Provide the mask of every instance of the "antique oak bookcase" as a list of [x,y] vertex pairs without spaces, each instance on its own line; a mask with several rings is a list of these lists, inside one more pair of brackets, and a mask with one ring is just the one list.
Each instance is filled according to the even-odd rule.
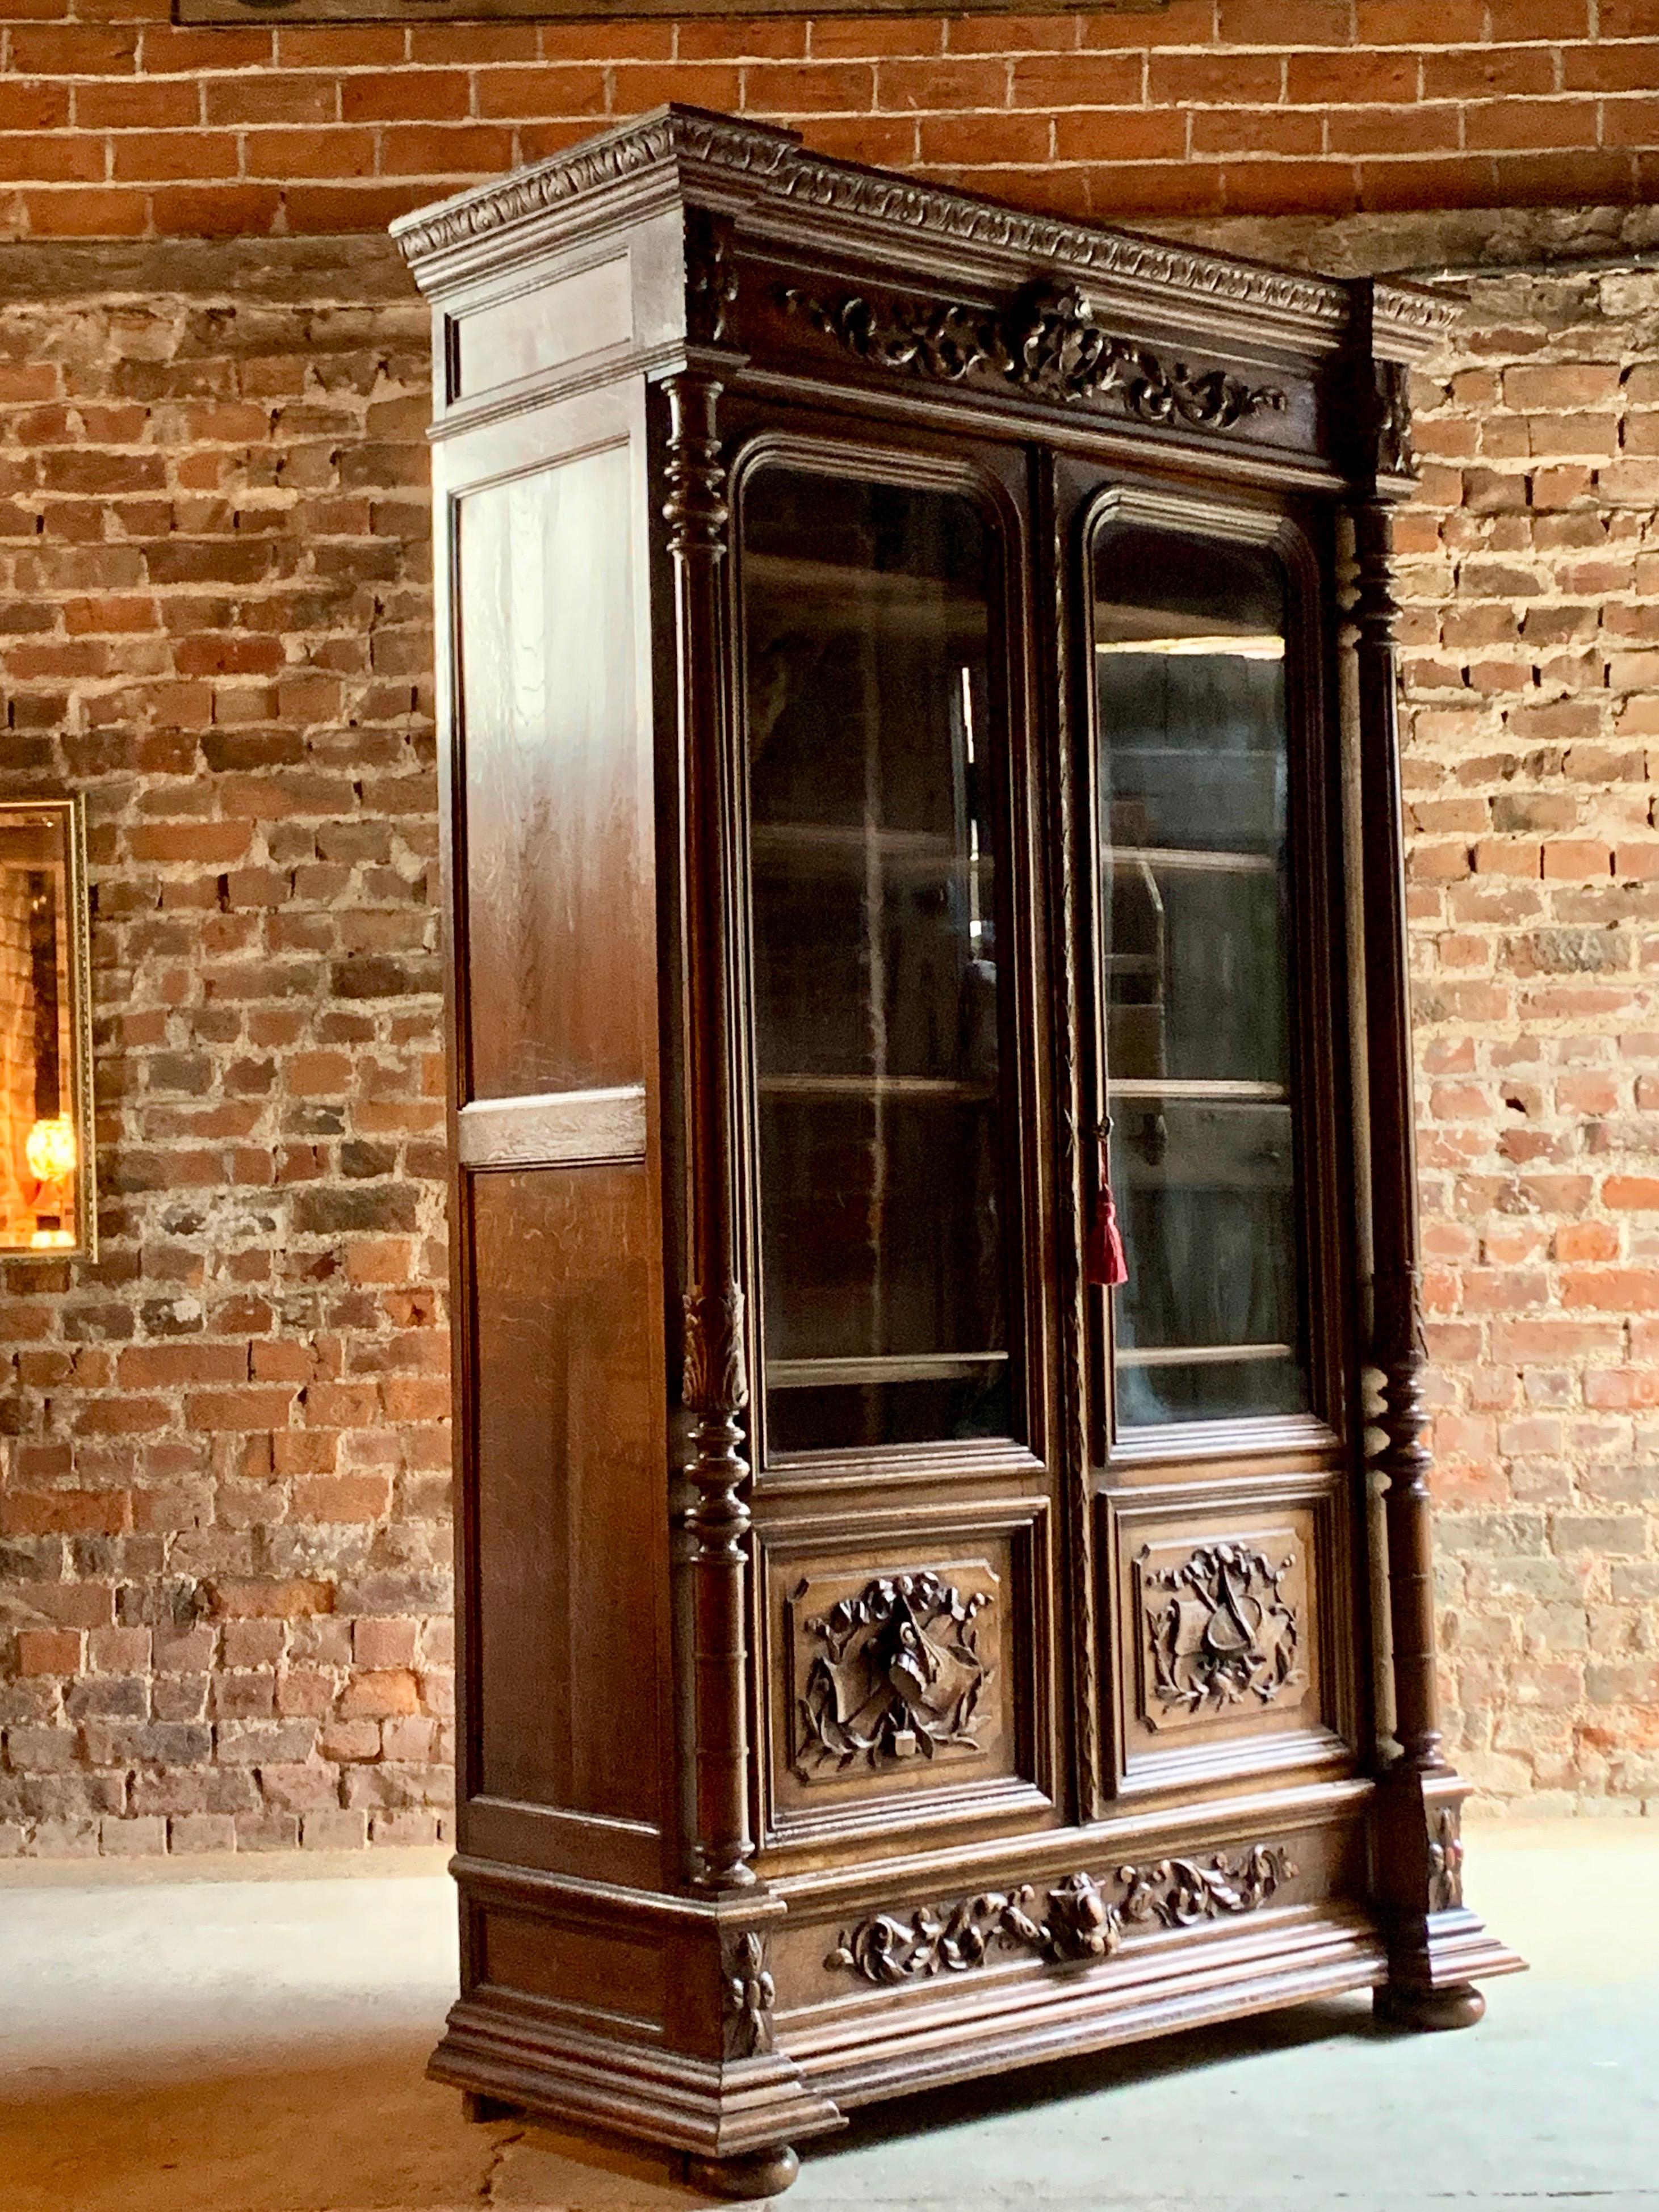
[[513,2103],[684,2151],[703,2185],[753,2197],[787,2185],[798,2143],[891,2094],[1368,1985],[1396,2022],[1443,2028],[1479,2016],[1474,1980],[1519,1965],[1462,1902],[1460,1801],[1437,1728],[1388,512],[1410,484],[1407,374],[1449,310],[1406,286],[1288,273],[808,156],[795,134],[670,107],[402,222],[399,242],[435,313],[438,690],[450,943],[464,1989],[433,2065],[483,2112]]

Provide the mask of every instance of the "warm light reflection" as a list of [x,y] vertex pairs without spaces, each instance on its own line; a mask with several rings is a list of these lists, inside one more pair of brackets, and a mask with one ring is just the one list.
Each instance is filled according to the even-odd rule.
[[31,1173],[42,1183],[64,1181],[74,1172],[78,1157],[73,1121],[66,1115],[37,1120],[30,1129],[24,1146],[25,1158]]

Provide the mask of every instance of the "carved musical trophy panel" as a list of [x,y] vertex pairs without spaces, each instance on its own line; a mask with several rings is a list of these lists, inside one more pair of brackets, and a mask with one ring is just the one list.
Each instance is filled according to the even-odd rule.
[[1305,1516],[1296,1515],[1292,1526],[1194,1541],[1189,1534],[1145,1543],[1133,1561],[1140,1723],[1146,1731],[1158,1735],[1215,1723],[1297,1716],[1308,1696],[1314,1644],[1310,1612],[1309,1565],[1311,1532]]
[[984,1557],[939,1565],[895,1566],[884,1572],[811,1571],[791,1577],[784,1597],[787,1711],[786,1796],[813,1792],[827,1783],[903,1784],[1006,1770],[1003,1653],[1006,1583],[998,1564]]

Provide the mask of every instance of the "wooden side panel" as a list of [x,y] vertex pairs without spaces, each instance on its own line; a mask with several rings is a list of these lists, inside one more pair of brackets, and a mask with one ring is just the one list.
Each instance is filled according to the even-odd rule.
[[643,1166],[621,1164],[479,1176],[471,1188],[476,1297],[477,1570],[483,1598],[477,1671],[482,1790],[487,1796],[627,1820],[652,1820],[658,1808],[658,1732],[652,1681],[653,1560],[663,1547],[664,1492],[658,1449],[660,1360],[653,1355],[647,1240],[651,1214]]
[[457,511],[468,942],[467,1097],[500,1097],[602,1088],[641,1081],[651,1047],[654,1014],[649,988],[653,927],[645,846],[650,819],[649,767],[640,715],[631,456],[626,441],[483,483],[462,495]]
[[463,1749],[460,1830],[465,1848],[505,1862],[650,1883],[658,1876],[668,1697],[666,1434],[658,1133],[653,817],[642,393],[621,383],[472,428],[439,448],[444,532],[445,852],[453,915],[452,1013],[458,1449],[461,1477]]

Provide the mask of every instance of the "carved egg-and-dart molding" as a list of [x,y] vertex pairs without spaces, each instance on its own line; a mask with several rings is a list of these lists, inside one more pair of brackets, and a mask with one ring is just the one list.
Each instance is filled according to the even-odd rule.
[[1259,412],[1284,412],[1288,397],[1278,386],[1251,386],[1218,368],[1194,371],[1183,362],[1166,362],[1145,345],[1110,334],[1094,321],[1088,301],[1076,286],[1030,286],[1003,313],[957,304],[933,306],[896,300],[884,311],[860,295],[847,295],[833,304],[793,288],[781,293],[782,304],[872,366],[954,383],[986,370],[1036,397],[1068,403],[1105,404],[1146,423],[1223,430]]
[[976,1621],[994,1600],[984,1590],[967,1597],[931,1570],[873,1578],[860,1591],[805,1622],[805,1635],[816,1649],[799,1697],[799,1748],[796,1768],[805,1776],[932,1756],[946,1747],[971,1752],[980,1749],[976,1731],[981,1698],[994,1672],[979,1649]]
[[1206,1863],[1172,1857],[1143,1868],[1121,1865],[1111,1879],[1121,1894],[1113,1897],[1085,1870],[1048,1890],[1041,1912],[1033,1887],[973,1895],[948,1906],[921,1908],[909,1916],[878,1915],[843,1933],[824,1964],[885,1986],[982,1966],[997,1949],[1033,1951],[1052,1964],[1110,1957],[1133,1927],[1183,1928],[1260,1908],[1297,1874],[1297,1868],[1280,1845],[1254,1844],[1234,1863],[1220,1853]]
[[1296,1564],[1293,1552],[1274,1565],[1263,1553],[1240,1542],[1224,1541],[1197,1547],[1180,1565],[1153,1569],[1143,1552],[1139,1565],[1142,1613],[1152,1696],[1165,1710],[1194,1717],[1249,1703],[1266,1707],[1303,1680],[1297,1666],[1301,1626],[1297,1609],[1285,1596],[1285,1583]]

